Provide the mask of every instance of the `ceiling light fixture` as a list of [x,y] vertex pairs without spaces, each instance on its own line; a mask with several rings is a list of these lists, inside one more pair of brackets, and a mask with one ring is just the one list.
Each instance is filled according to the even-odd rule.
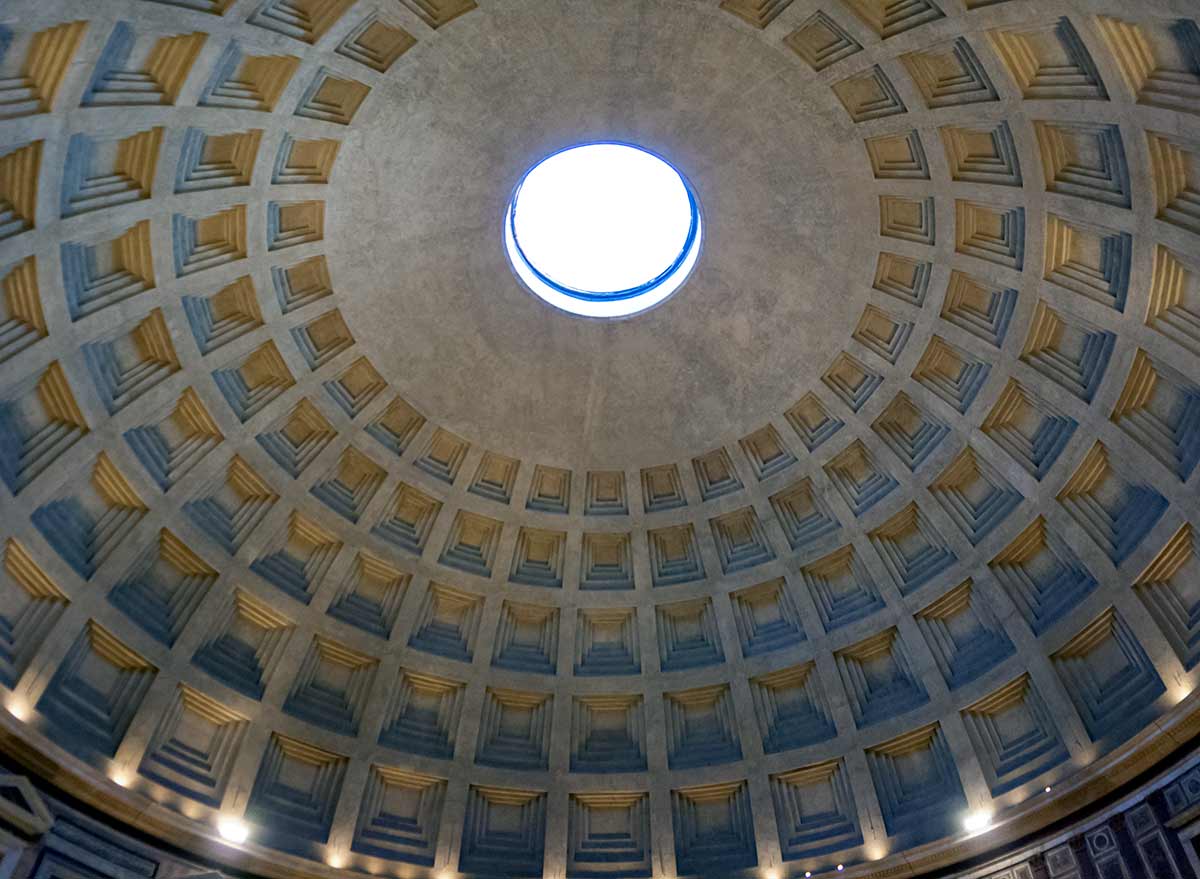
[[249,827],[243,820],[230,816],[223,816],[218,819],[217,829],[220,836],[226,841],[237,844],[245,843],[249,836]]
[[990,828],[991,824],[991,813],[983,810],[977,810],[967,814],[963,819],[963,826],[966,831],[970,833],[980,833]]

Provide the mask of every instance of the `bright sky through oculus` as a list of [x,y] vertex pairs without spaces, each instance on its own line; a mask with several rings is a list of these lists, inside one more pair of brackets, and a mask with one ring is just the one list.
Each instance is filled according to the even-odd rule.
[[557,307],[587,316],[614,317],[640,312],[662,301],[683,283],[699,255],[700,219],[695,200],[680,174],[664,160],[635,146],[612,143],[592,143],[553,154],[529,170],[518,188],[506,218],[505,239],[516,272],[536,294]]

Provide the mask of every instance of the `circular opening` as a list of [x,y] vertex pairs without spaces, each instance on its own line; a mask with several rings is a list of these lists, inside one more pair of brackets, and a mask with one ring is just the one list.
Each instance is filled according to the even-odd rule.
[[702,225],[697,200],[683,176],[664,159],[639,147],[620,143],[593,143],[564,149],[543,159],[526,172],[514,191],[505,219],[505,244],[514,270],[532,292],[551,305],[574,314],[593,317],[621,317],[639,313],[661,303],[683,284],[695,264],[700,248]]

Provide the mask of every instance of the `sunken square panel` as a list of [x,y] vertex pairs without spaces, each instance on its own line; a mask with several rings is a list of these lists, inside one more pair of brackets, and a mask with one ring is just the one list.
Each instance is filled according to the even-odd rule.
[[704,579],[705,571],[694,529],[691,523],[648,531],[647,537],[649,544],[653,587],[669,586]]
[[890,449],[912,470],[917,470],[950,434],[950,426],[943,420],[933,415],[904,392],[900,390],[872,424],[873,429]]
[[293,479],[298,478],[308,466],[338,435],[328,417],[309,398],[302,398],[291,410],[276,420],[255,437],[259,445]]
[[799,748],[833,739],[837,733],[826,694],[821,684],[813,662],[809,661],[751,678],[750,683],[756,717],[764,751],[769,754]]
[[852,355],[842,351],[822,376],[822,381],[840,400],[854,412],[858,412],[883,383],[883,376],[868,367]]
[[389,637],[398,619],[402,602],[412,578],[410,574],[401,571],[370,553],[359,551],[354,562],[339,584],[326,612],[331,616],[360,630],[385,639]]
[[475,760],[480,765],[521,770],[545,770],[548,765],[552,721],[553,695],[544,693],[528,692],[494,688],[488,688],[485,696]]
[[845,687],[856,725],[861,728],[886,720],[926,704],[930,700],[927,691],[912,667],[905,647],[896,629],[892,628],[836,652],[834,656]]
[[576,773],[644,772],[647,767],[643,700],[641,695],[593,695],[575,697],[573,702],[572,715],[570,771]]
[[966,684],[986,673],[1015,653],[1015,648],[984,598],[978,595],[974,582],[969,578],[914,614],[916,621],[939,669],[951,690]]
[[526,505],[527,509],[565,514],[569,511],[571,492],[571,470],[538,465],[535,468]]
[[298,601],[307,604],[343,545],[337,536],[298,511],[293,511],[286,526],[274,536],[262,553],[251,563],[250,569],[268,582]]
[[1026,673],[962,710],[962,716],[976,754],[979,759],[993,797],[1000,796],[1033,780],[1068,760],[1068,752],[1054,723],[1053,717]]
[[488,450],[482,457],[468,490],[472,493],[504,505],[511,503],[513,486],[521,463],[516,459],[504,456]]
[[881,252],[878,259],[873,287],[877,290],[916,307],[922,307],[927,294],[932,273],[932,263],[915,260],[911,258],[887,252]]
[[743,780],[672,790],[671,796],[676,864],[679,874],[715,872],[726,874],[755,867],[758,863],[753,817],[748,786]]
[[582,541],[580,580],[580,590],[626,590],[635,588],[630,537],[629,533],[584,533]]
[[365,707],[369,698],[380,660],[319,635],[314,637],[296,672],[283,707],[285,713],[342,735],[357,736]]
[[269,846],[299,854],[305,853],[306,845],[327,843],[332,826],[334,815],[349,762],[348,758],[300,740],[273,733],[258,769],[246,808],[247,818],[255,823],[259,840]]
[[141,554],[108,594],[108,600],[133,622],[161,643],[169,647],[173,645],[191,618],[193,613],[218,577],[218,573],[172,532],[164,528],[160,532],[156,541]]
[[727,574],[757,566],[773,560],[775,555],[762,523],[753,507],[745,507],[709,520],[723,572]]
[[168,709],[163,712],[146,748],[138,768],[139,775],[179,795],[214,809],[219,807],[232,776],[234,765],[249,724],[248,719],[196,689],[180,684]]
[[953,756],[940,726],[935,723],[914,730],[867,749],[867,761],[878,797],[886,831],[901,846],[915,845],[957,832],[960,826],[959,815],[966,809],[966,800]]
[[123,435],[131,450],[161,490],[168,491],[225,438],[194,388],[187,388],[166,411],[154,416],[152,420],[129,429]]
[[908,595],[938,576],[957,562],[957,556],[948,547],[945,538],[941,535],[916,503],[912,502],[867,535],[903,595]]
[[748,657],[794,646],[806,639],[798,608],[787,584],[781,577],[731,594],[730,598],[743,654]]
[[1051,530],[1043,517],[1039,516],[1003,550],[988,563],[992,572],[1035,634],[1043,633],[1065,616],[1097,588],[1098,582],[1063,539]]
[[58,493],[31,512],[30,521],[67,565],[85,580],[91,579],[102,565],[146,515],[149,509],[105,452],[100,452],[86,471],[78,474],[60,489]]
[[384,411],[366,426],[365,431],[397,457],[402,456],[426,422],[425,417],[402,398],[396,397]]
[[543,874],[547,803],[547,795],[543,792],[471,785],[468,790],[458,865],[460,871],[496,874],[519,879],[539,879]]
[[325,391],[340,408],[352,419],[361,414],[387,387],[387,383],[366,357],[360,357],[344,369],[335,377],[322,383]]
[[499,624],[495,639],[492,661],[492,666],[531,673],[554,675],[556,671],[559,637],[559,611],[557,607],[527,604],[506,600],[502,605]]
[[874,580],[852,544],[848,544],[800,568],[800,575],[816,607],[822,626],[827,633],[857,621],[882,609],[884,604]]
[[421,651],[468,663],[472,661],[478,633],[484,596],[455,589],[431,582],[420,606],[409,646]]
[[1073,435],[1078,423],[1072,418],[1055,410],[1051,405],[1035,395],[1015,379],[1010,379],[980,427],[983,431],[1036,479],[1041,480],[1049,471]]
[[222,601],[202,642],[191,658],[192,663],[226,686],[252,699],[260,699],[278,667],[279,662],[295,627],[293,622],[256,597],[240,589],[234,589],[233,594]]
[[281,311],[286,314],[333,295],[332,282],[325,257],[320,255],[287,265],[273,266],[271,270],[273,285]]
[[195,526],[230,555],[235,555],[249,535],[279,500],[279,496],[265,479],[242,458],[235,455],[229,462],[224,471],[202,486],[192,498],[183,504],[183,510]]
[[824,470],[855,516],[860,517],[899,486],[899,482],[880,465],[861,440],[856,440],[826,464]]
[[372,15],[356,26],[354,30],[343,39],[336,50],[339,54],[363,64],[381,73],[386,73],[395,61],[416,44],[416,39],[404,29],[385,20],[376,15]]
[[788,861],[806,859],[861,845],[863,840],[852,790],[845,767],[839,759],[806,766],[770,776],[770,784],[783,860]]
[[1040,23],[1020,28],[992,30],[989,35],[994,49],[1026,100],[1107,100],[1108,93],[1091,56],[1070,20],[1063,17],[1055,21]]
[[519,533],[509,576],[510,581],[526,585],[560,588],[563,582],[566,534],[562,532],[528,528],[522,528]]
[[769,502],[782,529],[789,546],[794,551],[798,551],[836,532],[841,526],[829,508],[825,500],[814,486],[811,479],[806,478],[796,482],[769,498]]
[[32,661],[36,653],[53,630],[70,602],[60,586],[49,577],[22,545],[12,538],[8,538],[3,549],[3,572],[0,576],[0,643],[0,684],[10,689],[14,688]]
[[353,447],[347,447],[333,466],[310,489],[310,493],[330,509],[350,522],[357,524],[385,479],[386,471],[373,460]]
[[657,605],[656,610],[660,666],[663,671],[673,671],[723,663],[725,656],[710,599],[706,597],[667,604]]
[[387,710],[379,737],[379,744],[406,753],[445,759],[454,757],[456,739],[466,685],[461,682],[408,669],[401,669],[394,693]]
[[598,875],[626,876],[635,879],[652,876],[652,849],[649,798],[645,793],[596,792],[571,794],[568,819],[567,879],[594,879]]
[[1165,687],[1155,667],[1131,629],[1115,608],[1109,608],[1082,628],[1050,658],[1092,741],[1114,746],[1143,727],[1155,714],[1155,704]]
[[93,620],[89,619],[55,672],[39,700],[37,708],[57,744],[87,760],[114,756],[158,672],[156,667]]
[[800,399],[784,413],[785,418],[797,434],[808,451],[812,452],[846,425],[842,419],[832,416],[818,397],[810,392]]
[[1168,541],[1134,582],[1134,589],[1144,605],[1156,622],[1185,668],[1192,670],[1200,661],[1200,575],[1200,545],[1197,541],[1195,530],[1191,524],[1184,524]]
[[436,478],[448,483],[454,483],[470,446],[467,441],[439,427],[430,438],[422,454],[414,460],[413,464]]
[[641,470],[641,479],[644,510],[648,513],[671,509],[687,505],[687,500],[677,466],[673,464],[667,464]]
[[672,770],[718,765],[738,761],[743,757],[732,699],[728,685],[719,684],[680,692],[669,692],[663,695],[666,720],[668,764]]
[[436,855],[440,822],[447,784],[446,780],[400,768],[376,764],[371,767],[356,824],[352,851],[374,857],[432,868]]
[[718,448],[692,460],[693,468],[700,490],[702,500],[708,501],[743,488],[742,482],[727,451],[723,448]]
[[964,533],[973,545],[977,545],[996,528],[1021,504],[1023,497],[982,454],[977,453],[972,446],[967,446],[929,486],[929,491]]
[[623,471],[588,471],[585,488],[584,514],[593,516],[610,515],[627,515],[629,511],[626,493],[625,478]]
[[640,643],[636,608],[581,608],[578,612],[574,661],[574,674],[578,676],[603,676],[636,675],[641,673]]
[[1119,565],[1135,551],[1166,511],[1169,502],[1155,487],[1137,477],[1131,478],[1124,475],[1132,469],[1127,462],[1119,470],[1114,466],[1108,449],[1097,441],[1056,497],[1081,527],[1098,545],[1115,565]]
[[391,545],[418,556],[422,553],[433,525],[442,507],[441,503],[413,486],[401,481],[371,532]]
[[794,464],[797,460],[794,454],[784,441],[779,432],[773,425],[768,425],[740,440],[740,445],[758,480],[762,481],[782,472]]
[[792,32],[784,38],[784,44],[793,51],[818,72],[860,51],[863,47],[845,29],[826,13],[817,11]]
[[901,56],[901,60],[924,99],[927,107],[933,109],[996,101],[1000,99],[996,89],[971,45],[965,38],[960,37],[952,41],[934,44]]
[[882,69],[878,65],[862,73],[856,74],[833,84],[833,91],[841,102],[855,124],[907,113],[907,108],[894,86]]
[[1200,433],[1195,429],[1200,420],[1200,387],[1193,376],[1189,378],[1139,348],[1127,376],[1125,385],[1110,418],[1166,468],[1180,482],[1187,482],[1200,462]]

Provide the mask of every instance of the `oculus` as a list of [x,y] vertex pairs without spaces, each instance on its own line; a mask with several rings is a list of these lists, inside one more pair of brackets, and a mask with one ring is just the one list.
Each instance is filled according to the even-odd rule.
[[597,318],[620,318],[643,312],[663,302],[683,284],[697,261],[702,237],[702,222],[695,194],[681,173],[662,158],[633,144],[601,142],[575,146],[553,153],[528,169],[517,185],[507,209],[504,227],[505,246],[514,270],[529,290],[552,306],[573,314]]

